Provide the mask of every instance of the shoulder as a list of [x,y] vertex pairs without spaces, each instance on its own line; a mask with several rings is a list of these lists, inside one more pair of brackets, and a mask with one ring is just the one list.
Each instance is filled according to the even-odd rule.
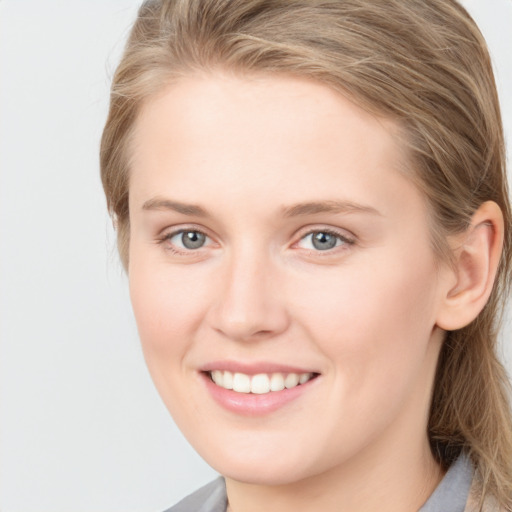
[[175,505],[164,512],[226,512],[227,500],[225,483],[224,478],[220,477],[202,487],[186,497]]

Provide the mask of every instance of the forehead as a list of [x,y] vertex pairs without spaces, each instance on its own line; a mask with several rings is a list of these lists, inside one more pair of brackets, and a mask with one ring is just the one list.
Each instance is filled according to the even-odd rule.
[[283,202],[294,202],[311,199],[379,200],[382,184],[389,183],[388,192],[406,179],[397,171],[403,158],[396,136],[397,128],[391,121],[373,116],[337,92],[317,82],[288,76],[258,76],[242,77],[218,73],[187,77],[171,85],[144,105],[135,126],[131,159],[130,200],[139,202],[177,189],[182,200],[196,202],[198,194],[203,194],[207,200],[224,198],[228,188],[231,200],[249,195],[261,199],[269,196],[269,190],[279,190]]

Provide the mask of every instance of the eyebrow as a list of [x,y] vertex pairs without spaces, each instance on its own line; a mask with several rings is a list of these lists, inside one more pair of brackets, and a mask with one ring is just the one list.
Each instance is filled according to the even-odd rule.
[[[313,215],[323,213],[363,213],[375,215],[382,215],[375,208],[348,201],[328,200],[323,201],[305,202],[281,208],[284,217],[291,217]],[[143,210],[172,211],[188,216],[205,217],[209,217],[208,212],[200,206],[194,204],[184,203],[169,199],[155,197],[145,202],[142,207]]]
[[142,207],[143,210],[174,211],[188,216],[207,217],[208,215],[205,209],[197,205],[178,202],[173,200],[155,197],[145,202]]
[[365,213],[375,215],[382,215],[379,211],[372,207],[348,201],[326,200],[328,201],[306,202],[283,208],[283,213],[285,217],[290,217],[310,215],[325,213]]

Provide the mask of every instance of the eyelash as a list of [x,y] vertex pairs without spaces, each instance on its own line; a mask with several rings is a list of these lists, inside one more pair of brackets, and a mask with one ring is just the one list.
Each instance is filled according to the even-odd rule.
[[298,245],[302,241],[306,239],[309,236],[320,233],[329,235],[334,237],[342,243],[332,248],[323,251],[318,249],[306,249],[312,254],[323,256],[328,256],[333,255],[334,252],[338,253],[338,250],[345,250],[349,247],[354,245],[356,242],[355,238],[346,235],[334,229],[330,228],[321,228],[310,229],[302,234],[301,235],[298,241],[293,244]]
[[202,247],[196,250],[192,249],[188,249],[182,250],[176,248],[170,241],[173,238],[178,235],[189,232],[197,233],[204,236],[207,239],[212,239],[204,231],[198,228],[194,227],[188,227],[165,233],[157,241],[158,244],[162,245],[166,244],[165,249],[169,251],[174,254],[179,255],[185,256],[190,255],[199,251]]
[[[309,252],[307,253],[325,257],[332,255],[339,250],[345,250],[356,243],[355,238],[347,236],[332,228],[320,228],[310,229],[300,234],[300,239],[292,244],[292,248],[308,237],[318,233],[321,233],[333,236],[341,243],[332,248],[327,249],[323,251],[318,249],[303,249]],[[200,251],[205,246],[202,246],[197,249],[189,249],[181,250],[176,248],[170,241],[173,238],[178,235],[189,232],[199,234],[210,240],[212,239],[205,231],[195,227],[186,227],[177,230],[165,233],[156,242],[161,245],[167,244],[165,249],[176,255],[189,256]]]

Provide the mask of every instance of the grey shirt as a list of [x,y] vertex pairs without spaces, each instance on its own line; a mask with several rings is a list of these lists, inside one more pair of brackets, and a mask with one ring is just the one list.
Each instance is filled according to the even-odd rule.
[[[417,512],[464,512],[470,489],[473,476],[473,470],[470,460],[462,454],[449,469],[444,478],[424,505]],[[227,507],[227,499],[225,482],[223,478],[219,478],[201,488],[185,498],[165,512],[225,512]]]

